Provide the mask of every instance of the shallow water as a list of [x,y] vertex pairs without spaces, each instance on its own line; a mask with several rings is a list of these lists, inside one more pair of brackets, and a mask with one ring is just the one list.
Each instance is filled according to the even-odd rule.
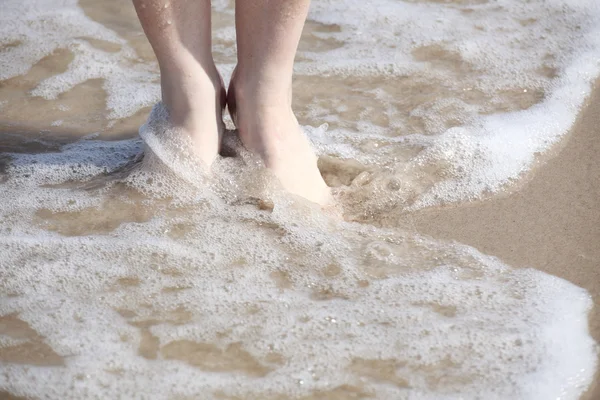
[[[438,1],[314,1],[296,62],[295,110],[319,154],[322,173],[335,192],[338,209],[325,211],[285,194],[232,137],[226,142],[241,155],[218,160],[209,179],[192,159],[181,156],[154,123],[135,134],[159,94],[157,67],[129,2],[41,0],[27,2],[5,1],[0,19],[0,189],[2,193],[0,236],[0,397],[64,399],[99,398],[345,399],[350,398],[578,398],[590,384],[595,370],[597,346],[589,335],[586,317],[592,302],[584,289],[535,270],[516,270],[469,247],[412,234],[399,218],[415,209],[472,200],[506,190],[567,132],[600,69],[600,9],[596,2]],[[214,1],[214,57],[227,81],[235,62],[233,15],[228,1]]]

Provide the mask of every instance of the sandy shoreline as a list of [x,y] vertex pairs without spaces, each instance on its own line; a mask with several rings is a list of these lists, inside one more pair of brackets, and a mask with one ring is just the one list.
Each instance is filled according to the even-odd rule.
[[[443,208],[429,209],[404,215],[410,224],[403,224],[404,230],[411,225],[419,233],[429,235],[437,239],[452,240],[473,246],[486,254],[494,255],[513,267],[532,267],[568,280],[590,292],[596,307],[590,312],[590,330],[595,340],[600,343],[600,161],[600,80],[594,90],[568,137],[553,150],[553,154],[527,178],[518,184],[518,189],[507,195],[500,195],[485,201]],[[600,372],[597,371],[595,382],[582,399],[587,400],[600,399]],[[14,144],[6,138],[6,146],[13,148]],[[6,392],[0,392],[0,398],[4,398]],[[0,152],[3,144],[0,140]]]
[[[595,306],[589,315],[591,335],[600,343],[600,157],[600,80],[591,94],[568,137],[563,140],[540,165],[509,194],[493,196],[487,200],[470,204],[461,204],[451,207],[429,209],[404,215],[402,227],[437,239],[452,240],[472,246],[484,253],[496,256],[513,267],[532,267],[562,278],[588,290],[592,296]],[[120,132],[104,132],[107,137],[131,137],[135,135],[134,126],[140,123],[144,112],[138,112],[139,116],[119,123],[114,127]],[[596,380],[582,398],[586,400],[600,399],[600,370],[596,370]],[[0,152],[5,145],[13,151],[22,138],[5,136],[0,141]],[[14,131],[14,126],[4,126],[0,122],[0,133]],[[23,151],[36,151],[27,143],[23,143]],[[78,136],[79,132],[71,132],[69,137]],[[0,391],[0,398],[7,394]]]
[[[13,363],[16,378],[0,388],[0,400],[26,400],[50,396],[77,397],[77,390],[106,392],[127,393],[127,385],[149,391],[151,397],[177,383],[191,393],[194,385],[214,381],[215,371],[241,385],[243,378],[269,374],[263,359],[276,370],[309,353],[300,346],[292,348],[292,329],[269,323],[272,319],[291,322],[293,314],[275,294],[264,305],[257,302],[272,286],[287,286],[289,269],[265,270],[264,287],[248,285],[243,324],[237,311],[229,318],[218,298],[231,298],[212,288],[229,288],[228,274],[195,265],[218,265],[220,255],[239,250],[240,257],[231,257],[236,273],[251,260],[244,252],[289,261],[283,245],[269,243],[284,228],[235,212],[222,216],[219,208],[203,203],[209,214],[167,209],[163,225],[152,208],[123,192],[74,193],[64,189],[82,186],[77,174],[69,172],[65,187],[51,182],[39,198],[34,189],[16,189],[0,212],[8,224],[46,230],[79,241],[79,248],[64,241],[47,251],[13,249],[0,254],[19,255],[25,273],[11,276],[11,288],[36,284],[35,279],[65,275],[61,281],[47,278],[48,292],[24,289],[22,321],[17,314],[0,315],[0,364]],[[412,0],[406,5],[390,2],[356,12],[350,2],[315,2],[301,42],[294,85],[294,110],[303,126],[328,122],[335,146],[350,146],[372,164],[388,162],[376,157],[382,148],[376,134],[424,133],[436,144],[436,134],[484,115],[526,110],[556,92],[553,82],[563,79],[574,94],[586,68],[595,67],[596,53],[581,61],[583,53],[600,49],[591,38],[600,17],[594,6],[537,1],[523,5],[513,0],[500,7],[492,2]],[[107,140],[134,138],[160,93],[157,63],[131,2],[78,0],[7,5],[2,46],[7,74],[0,83],[0,184],[9,179],[11,158],[3,152],[50,153],[84,136]],[[562,142],[540,156],[535,168],[507,192],[486,195],[486,200],[406,213],[387,207],[393,228],[472,246],[515,267],[533,267],[585,288],[592,296],[595,308],[589,313],[590,333],[600,342],[600,78],[572,128]],[[221,1],[212,8],[213,54],[226,80],[236,63],[233,1]],[[408,381],[395,373],[403,359],[392,352],[387,359],[353,359],[349,371],[380,383],[407,387]],[[438,368],[446,381],[483,386],[472,376],[446,374],[454,360],[448,357],[432,369],[429,364],[415,372],[438,379]],[[443,176],[445,157],[404,178],[418,189]],[[389,339],[398,333],[384,318],[364,343],[374,338],[375,355],[390,351]],[[309,356],[334,366],[349,358],[355,351],[328,353],[315,347]],[[314,398],[343,398],[363,391],[351,379],[347,390],[315,391]],[[421,147],[399,146],[380,153],[401,160],[410,161]],[[335,339],[341,325],[328,316],[323,327],[301,329]],[[600,400],[600,358],[594,382],[581,399]],[[306,382],[282,370],[268,379],[291,378],[292,393]],[[280,331],[286,332],[285,346],[261,348],[253,344],[277,340]],[[334,290],[315,291],[317,304],[338,296]],[[378,297],[371,304],[402,310],[391,298]],[[243,234],[214,243],[207,235],[224,236],[238,227]],[[288,253],[309,259],[300,239]],[[222,365],[220,371],[193,360],[199,355]],[[110,248],[113,238],[127,240],[130,235],[132,246]],[[139,244],[148,238],[161,252],[154,253]],[[83,161],[84,167],[104,153],[94,151]],[[366,197],[387,195],[366,187]],[[64,299],[63,311],[46,310]],[[21,221],[12,216],[21,211],[32,218]],[[208,316],[226,320],[221,330]],[[529,365],[511,356],[509,366]],[[61,212],[69,205],[81,201],[74,212]],[[571,354],[556,349],[551,351],[566,360]],[[52,393],[44,393],[44,382],[53,382]],[[566,79],[573,69],[581,72],[576,80]],[[275,326],[259,338],[259,327]],[[417,347],[413,360],[429,352]],[[318,319],[303,316],[297,319],[305,324]],[[60,163],[42,161],[49,171]],[[542,116],[532,129],[545,125]],[[358,142],[344,131],[357,132]],[[170,252],[172,241],[183,245]],[[407,358],[399,341],[398,355]],[[166,365],[179,363],[171,374]],[[155,368],[161,368],[160,379],[155,379]],[[200,367],[184,376],[189,366]]]
[[[481,202],[450,208],[424,210],[410,215],[411,225],[420,233],[429,235],[439,239],[454,240],[474,247],[486,254],[493,255],[514,267],[532,267],[565,279],[589,291],[594,301],[594,307],[589,316],[591,335],[600,343],[600,157],[600,82],[596,82],[594,90],[565,143],[558,146],[557,154],[536,170],[531,179],[518,190],[508,195]],[[600,399],[600,375],[597,370],[595,381],[583,399]]]

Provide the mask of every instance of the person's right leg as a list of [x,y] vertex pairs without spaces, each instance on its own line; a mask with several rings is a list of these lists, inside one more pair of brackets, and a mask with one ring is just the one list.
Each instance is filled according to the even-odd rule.
[[211,50],[211,7],[210,0],[133,0],[140,21],[156,55],[160,67],[162,99],[170,115],[170,121],[175,127],[180,129],[191,138],[195,154],[209,166],[218,154],[220,132],[223,128],[222,113],[226,98],[223,84],[213,61]]
[[238,54],[238,62],[228,93],[228,105],[238,129],[241,140],[247,149],[261,156],[267,168],[271,170],[280,181],[286,190],[323,205],[329,201],[329,190],[323,180],[317,167],[316,157],[300,128],[292,110],[292,79],[294,59],[308,10],[310,0],[236,0],[236,22]]

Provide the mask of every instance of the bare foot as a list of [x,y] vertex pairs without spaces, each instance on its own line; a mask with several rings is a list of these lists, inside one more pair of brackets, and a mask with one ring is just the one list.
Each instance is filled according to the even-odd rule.
[[238,73],[234,72],[227,96],[227,102],[230,114],[238,129],[240,139],[247,149],[261,157],[266,167],[273,172],[286,190],[321,205],[325,205],[330,202],[330,191],[323,179],[317,167],[317,158],[312,149],[308,140],[301,129],[291,107],[291,89],[286,89],[282,91],[270,90],[267,82],[260,82],[260,86],[248,84],[240,79]]
[[222,79],[216,69],[208,74],[203,71],[182,73],[178,71],[172,72],[161,71],[161,82],[163,103],[169,112],[169,118],[171,125],[191,138],[194,154],[209,167],[213,163],[219,151],[220,140],[224,127],[222,116],[226,103],[226,93]]

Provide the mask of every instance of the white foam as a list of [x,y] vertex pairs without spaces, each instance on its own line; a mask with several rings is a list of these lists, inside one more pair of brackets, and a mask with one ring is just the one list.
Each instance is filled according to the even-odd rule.
[[[460,244],[448,244],[395,230],[342,222],[278,195],[272,212],[257,210],[255,193],[273,188],[246,157],[217,160],[214,179],[198,181],[195,167],[172,151],[181,144],[167,141],[159,121],[151,119],[141,133],[150,151],[143,163],[135,163],[144,145],[139,140],[104,142],[89,138],[47,154],[13,154],[0,183],[0,271],[0,316],[15,314],[30,325],[65,365],[57,367],[1,362],[0,389],[22,396],[56,399],[209,397],[220,391],[229,396],[265,398],[279,393],[286,398],[335,389],[363,391],[378,398],[450,399],[455,398],[578,398],[593,380],[598,348],[589,335],[586,318],[592,304],[588,293],[565,281],[534,270],[516,270]],[[361,161],[366,167],[338,196],[357,215],[392,212],[478,197],[483,191],[497,190],[529,169],[537,152],[545,151],[568,131],[598,72],[600,6],[592,0],[522,2],[507,0],[475,4],[323,0],[312,4],[311,19],[331,27],[313,33],[315,39],[337,43],[321,51],[304,51],[296,71],[305,78],[382,78],[380,87],[367,89],[365,97],[385,106],[389,127],[376,124],[373,104],[365,105],[352,122],[329,115],[330,124],[345,123],[347,127],[307,129],[320,152]],[[156,65],[143,63],[124,39],[86,17],[73,0],[4,1],[0,30],[0,80],[21,75],[58,48],[68,49],[75,56],[65,72],[43,80],[32,93],[52,100],[87,79],[103,78],[109,118],[122,118],[157,100]],[[542,91],[546,97],[525,110],[498,111],[511,102],[514,90]],[[463,71],[452,62],[417,61],[412,51],[434,45],[462,60]],[[399,101],[403,90],[423,89],[434,95],[406,110]],[[351,112],[353,105],[349,104],[313,104],[314,115]],[[199,350],[209,351],[215,364],[192,367],[185,356]],[[117,52],[104,52],[83,38],[98,38],[121,46]],[[230,25],[214,32],[219,41],[231,41],[232,29]],[[21,343],[7,333],[0,335],[0,347]],[[255,366],[244,373],[239,349],[249,353],[246,362]],[[421,131],[409,124],[409,116],[425,120]],[[555,79],[539,72],[543,66],[556,69]],[[118,190],[123,185],[137,189],[149,197]],[[482,92],[482,97],[472,102],[465,92]],[[226,1],[218,1],[217,10],[230,13]],[[454,117],[461,124],[447,130],[445,123]],[[234,343],[234,357],[224,350]],[[220,49],[228,57],[232,49]]]
[[[383,191],[381,196],[398,197],[394,204],[399,208],[412,209],[443,203],[477,198],[483,193],[498,191],[531,169],[537,153],[545,152],[568,131],[590,90],[590,84],[600,73],[600,7],[595,0],[521,2],[514,0],[487,2],[408,2],[385,0],[375,2],[322,0],[311,5],[310,19],[333,29],[311,30],[311,40],[331,41],[335,46],[303,50],[295,69],[302,76],[379,77],[388,81],[375,96],[388,107],[389,126],[373,126],[372,108],[361,114],[354,128],[334,128],[326,142],[319,142],[322,136],[313,137],[324,153],[353,158],[372,166],[383,166],[418,190],[400,195]],[[36,0],[25,4],[13,0],[5,2],[0,20],[0,45],[8,46],[0,53],[0,80],[26,73],[36,62],[60,48],[68,49],[75,56],[66,71],[42,81],[31,93],[51,100],[88,79],[102,78],[107,96],[108,119],[122,118],[156,102],[159,96],[156,64],[142,62],[128,43],[112,31],[86,17],[73,0]],[[233,43],[233,25],[215,28],[216,50],[222,60],[234,59],[234,47],[222,43]],[[86,36],[120,45],[120,50],[112,53],[100,50],[86,42]],[[424,90],[433,92],[429,98],[406,104],[401,101],[405,94]],[[524,110],[514,104],[523,99],[524,94],[543,97]],[[414,51],[433,47],[442,51],[420,61]],[[320,111],[322,121],[336,122],[337,107]],[[226,1],[213,4],[215,11],[226,14],[233,12]],[[407,124],[410,117],[425,121],[425,130]],[[235,64],[220,65],[227,82]],[[370,189],[386,186],[374,175]],[[460,126],[447,129],[447,121],[460,121]],[[365,143],[378,142],[377,151]],[[471,93],[480,93],[480,98],[473,100]],[[410,149],[424,149],[420,154]]]
[[[106,103],[109,118],[115,119],[130,116],[140,109],[154,104],[159,99],[159,87],[157,79],[156,66],[142,63],[127,42],[111,30],[89,19],[77,5],[77,0],[42,0],[23,2],[16,0],[3,1],[3,10],[0,16],[0,46],[7,46],[0,54],[0,81],[24,74],[35,64],[58,49],[67,49],[75,56],[64,73],[52,76],[40,83],[31,93],[35,96],[40,96],[47,99],[53,99],[77,85],[90,79],[104,79],[103,86],[107,96]],[[119,45],[120,49],[113,53],[101,50],[90,45],[85,38],[99,39]]]
[[[461,91],[481,90],[486,95],[476,104],[464,104],[462,118],[464,126],[445,130],[439,122],[427,133],[389,127],[381,135],[376,127],[366,125],[357,131],[341,129],[328,133],[336,143],[322,143],[322,152],[358,159],[369,165],[383,165],[395,171],[402,181],[415,181],[421,192],[414,198],[407,194],[396,204],[411,209],[477,198],[483,193],[497,191],[520,177],[533,166],[536,153],[543,153],[560,140],[571,127],[591,89],[591,84],[600,73],[600,4],[595,1],[518,2],[509,0],[471,4],[382,1],[368,4],[349,0],[316,2],[310,15],[316,21],[341,27],[340,32],[319,33],[340,43],[340,47],[330,51],[303,55],[313,60],[299,65],[297,70],[308,74],[389,75],[391,88],[394,79],[409,76],[417,82],[429,80],[451,88],[458,97]],[[493,104],[501,101],[505,91],[526,92],[542,90],[545,98],[530,108],[506,113],[493,110]],[[432,45],[460,55],[459,67],[468,69],[458,73],[446,64],[440,66],[430,62],[415,63],[411,51]],[[455,116],[444,114],[448,94],[441,94],[423,109],[411,114],[422,118],[428,113],[441,122]],[[379,140],[384,151],[368,152],[356,147],[353,152],[339,152],[339,143],[360,143],[369,140]],[[423,147],[421,154],[398,159],[389,156],[397,147]],[[557,77],[551,78],[542,74],[541,69],[549,67],[556,69]],[[431,175],[425,166],[436,165],[437,175]],[[401,85],[395,96],[404,96]],[[431,183],[423,185],[424,174]],[[406,170],[414,171],[414,175],[406,174]]]
[[[30,325],[65,363],[63,368],[3,363],[0,388],[22,396],[62,399],[127,397],[214,396],[217,391],[237,397],[265,397],[269,393],[292,397],[343,387],[356,387],[379,398],[549,398],[576,399],[591,382],[596,364],[596,347],[588,332],[586,316],[592,304],[587,292],[565,281],[534,270],[515,270],[469,247],[435,242],[422,237],[332,219],[316,211],[277,202],[273,211],[260,211],[254,206],[228,205],[207,188],[180,205],[150,198],[134,207],[118,191],[73,189],[96,173],[117,171],[141,149],[138,141],[106,142],[87,140],[68,146],[57,154],[14,154],[2,187],[5,198],[0,207],[4,233],[0,238],[0,292],[11,294],[0,302],[0,316],[15,314]],[[113,215],[128,207],[149,209],[150,221],[129,222]],[[183,191],[182,181],[146,169],[146,176],[132,175],[129,180],[153,178],[167,180],[166,185]],[[185,361],[185,355],[208,347],[215,346],[205,365],[201,354],[198,368]],[[237,192],[244,174],[231,173],[229,191]],[[144,337],[151,334],[156,345],[138,353]],[[23,201],[24,187],[43,202]],[[120,222],[107,232],[96,230],[111,220]],[[67,214],[40,216],[39,208]],[[1,343],[12,344],[10,334],[0,335]],[[240,347],[228,356],[223,353],[231,345]],[[84,227],[76,237],[67,232]],[[118,283],[123,277],[134,283]]]

